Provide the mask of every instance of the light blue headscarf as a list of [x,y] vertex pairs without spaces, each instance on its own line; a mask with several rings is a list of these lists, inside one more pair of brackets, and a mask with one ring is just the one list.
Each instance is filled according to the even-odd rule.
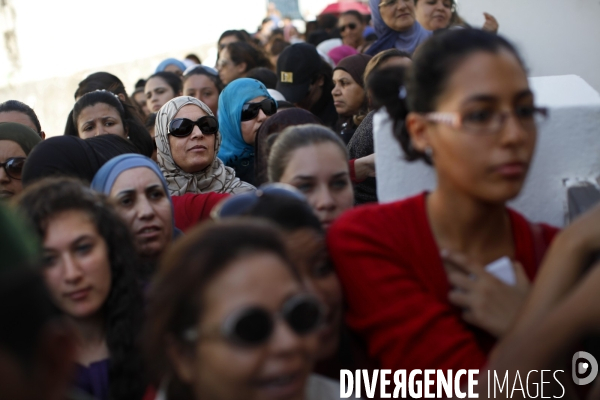
[[272,98],[263,84],[257,80],[246,78],[240,78],[229,83],[221,93],[219,98],[218,109],[218,119],[222,136],[222,141],[218,156],[226,165],[233,159],[237,157],[250,156],[254,154],[254,145],[246,143],[243,139],[241,129],[241,114],[243,105],[247,102],[255,98],[262,96]]
[[130,169],[141,167],[145,167],[151,169],[160,179],[164,190],[171,205],[174,238],[180,234],[175,225],[174,210],[172,201],[169,192],[167,183],[158,165],[151,159],[145,156],[137,154],[124,154],[113,158],[102,166],[95,175],[90,186],[93,190],[109,195],[116,180],[122,173]]
[[379,5],[381,0],[370,0],[369,3],[374,26],[378,39],[365,53],[366,54],[373,56],[382,51],[393,48],[400,50],[412,55],[418,45],[428,39],[432,34],[432,32],[424,28],[415,20],[414,24],[409,30],[402,32],[395,31],[386,25],[381,16]]
[[182,73],[187,69],[186,65],[181,61],[174,58],[169,58],[167,59],[162,61],[158,66],[155,71],[155,73],[164,71],[166,67],[170,65],[174,65],[181,69]]

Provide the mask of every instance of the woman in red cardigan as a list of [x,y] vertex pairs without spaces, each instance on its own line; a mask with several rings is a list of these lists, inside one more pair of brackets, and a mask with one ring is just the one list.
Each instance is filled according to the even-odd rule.
[[[332,227],[328,236],[330,251],[343,286],[348,305],[346,318],[348,325],[366,340],[370,353],[385,369],[477,369],[483,366],[496,340],[507,332],[528,293],[530,280],[534,279],[540,260],[557,229],[544,225],[532,225],[523,216],[506,207],[506,202],[517,196],[523,185],[534,151],[537,133],[536,122],[546,116],[546,110],[536,107],[523,64],[514,47],[501,37],[477,30],[455,30],[437,35],[424,44],[416,53],[404,87],[397,70],[383,71],[369,83],[375,97],[396,120],[394,131],[409,161],[422,159],[436,169],[437,185],[434,191],[393,203],[360,207],[346,213]],[[515,285],[506,284],[485,270],[484,266],[506,256],[515,278]]]

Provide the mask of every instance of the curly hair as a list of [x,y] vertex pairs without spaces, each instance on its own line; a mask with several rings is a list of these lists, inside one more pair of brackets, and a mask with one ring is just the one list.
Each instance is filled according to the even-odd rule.
[[40,238],[44,238],[52,217],[66,211],[75,210],[83,212],[89,216],[101,236],[107,244],[111,269],[111,289],[103,308],[106,331],[106,340],[110,355],[109,378],[111,400],[141,399],[146,386],[140,354],[137,347],[137,339],[143,315],[143,299],[135,268],[138,261],[132,238],[128,228],[103,195],[94,192],[78,180],[70,178],[48,178],[31,185],[18,197],[18,204],[31,221]]

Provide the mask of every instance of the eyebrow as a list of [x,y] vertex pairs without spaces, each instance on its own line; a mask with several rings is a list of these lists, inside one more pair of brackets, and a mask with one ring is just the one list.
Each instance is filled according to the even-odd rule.
[[[83,234],[79,236],[70,243],[69,246],[71,246],[80,242],[87,239],[91,239],[92,237],[92,235],[88,234]],[[44,247],[42,248],[43,252],[52,252],[57,250],[53,248],[52,248]]]
[[[470,97],[463,101],[463,104],[467,104],[473,102],[494,102],[498,100],[498,96],[482,94],[480,95],[475,95]],[[519,100],[525,97],[529,96],[533,96],[533,92],[529,89],[525,89],[517,93],[513,98],[515,100]]]

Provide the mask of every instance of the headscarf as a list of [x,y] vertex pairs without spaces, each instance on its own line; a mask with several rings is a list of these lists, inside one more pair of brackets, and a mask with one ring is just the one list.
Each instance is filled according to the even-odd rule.
[[372,57],[368,55],[364,54],[356,54],[345,58],[340,61],[337,66],[334,70],[341,70],[345,71],[350,74],[356,83],[358,83],[364,90],[364,82],[363,77],[366,67],[368,63]]
[[155,128],[158,157],[160,168],[166,180],[171,195],[182,195],[186,193],[205,193],[209,192],[226,193],[239,193],[254,190],[254,186],[242,181],[235,176],[235,171],[231,168],[226,166],[217,156],[221,143],[221,133],[217,132],[215,136],[215,157],[212,163],[202,171],[194,173],[184,172],[174,161],[171,152],[168,136],[168,126],[182,107],[191,104],[195,105],[202,109],[207,115],[214,116],[209,107],[195,97],[181,96],[173,99],[163,105],[157,114]]
[[180,69],[181,69],[182,73],[187,69],[186,65],[181,61],[174,58],[170,58],[163,60],[157,67],[154,73],[165,71],[166,67],[170,65],[174,65]]
[[269,151],[268,140],[269,136],[282,132],[286,127],[307,124],[314,124],[323,125],[323,123],[317,116],[306,110],[299,108],[291,108],[278,112],[263,123],[258,132],[255,142],[256,151],[255,162],[255,182],[257,186],[262,184],[268,182],[267,168],[268,160],[268,149]]
[[9,140],[18,144],[22,149],[27,156],[35,146],[42,141],[40,136],[33,130],[25,125],[9,122],[0,123],[0,140]]
[[28,157],[24,167],[22,181],[24,186],[28,185],[47,176],[68,176],[82,179],[90,183],[97,172],[107,161],[119,155],[129,153],[139,153],[138,149],[129,141],[119,136],[108,134],[86,139],[73,136],[60,136],[49,138],[38,145]]
[[403,32],[396,31],[386,25],[381,16],[379,6],[380,0],[369,0],[373,23],[378,39],[365,53],[372,56],[384,50],[392,48],[396,48],[409,54],[413,54],[418,45],[430,37],[432,32],[422,27],[416,20],[411,28]]
[[124,154],[113,158],[101,167],[94,177],[90,185],[93,190],[109,195],[118,177],[124,172],[131,169],[142,167],[149,168],[160,180],[164,190],[171,205],[173,229],[175,235],[175,229],[174,209],[171,197],[169,193],[168,185],[160,169],[153,160],[145,156],[137,154]]
[[336,66],[342,59],[358,54],[358,51],[354,48],[350,46],[346,45],[343,45],[335,47],[328,52],[328,56],[332,59]]
[[273,99],[266,88],[259,80],[245,78],[241,78],[235,80],[228,84],[219,97],[218,116],[221,131],[223,135],[223,141],[218,156],[225,164],[229,164],[233,160],[246,155],[250,156],[254,154],[254,148],[253,144],[247,144],[242,137],[241,124],[241,118],[242,108],[245,103],[255,98],[262,96]]

